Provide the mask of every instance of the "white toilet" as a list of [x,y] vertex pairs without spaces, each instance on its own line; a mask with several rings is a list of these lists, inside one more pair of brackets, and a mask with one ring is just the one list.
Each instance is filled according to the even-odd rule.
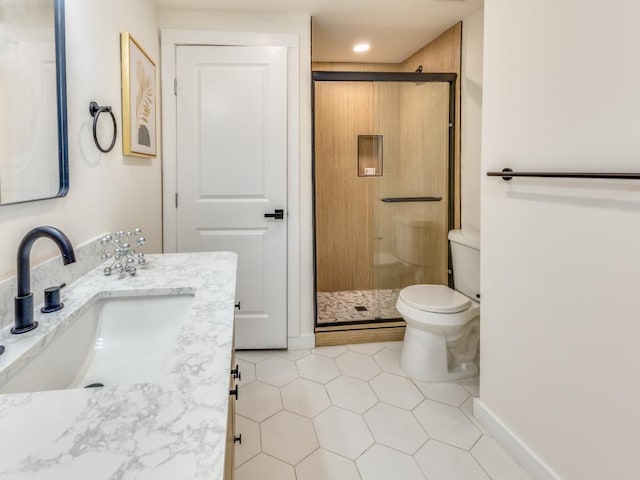
[[455,290],[443,285],[415,285],[404,288],[400,293],[395,307],[407,323],[401,359],[401,369],[411,377],[424,381],[446,381],[471,377],[478,374],[477,356],[478,352],[479,332],[480,241],[478,233],[464,230],[451,230],[449,234],[453,264]]

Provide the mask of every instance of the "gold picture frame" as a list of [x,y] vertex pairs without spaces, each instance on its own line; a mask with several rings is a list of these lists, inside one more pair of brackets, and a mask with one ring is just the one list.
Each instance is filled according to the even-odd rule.
[[121,64],[122,86],[122,143],[124,155],[151,158],[157,157],[156,118],[157,103],[156,80],[156,64],[130,33],[121,33]]

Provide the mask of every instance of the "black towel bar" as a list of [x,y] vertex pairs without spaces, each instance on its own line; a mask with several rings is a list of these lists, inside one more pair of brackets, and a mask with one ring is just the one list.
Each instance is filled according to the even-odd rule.
[[396,203],[405,202],[436,202],[442,200],[442,196],[432,196],[428,197],[396,197],[382,198],[381,201],[384,202]]
[[506,168],[499,172],[492,171],[487,172],[487,176],[495,176],[502,177],[503,180],[509,181],[515,177],[531,177],[554,178],[567,178],[590,179],[611,179],[634,180],[640,180],[640,173],[618,173],[604,172],[600,173],[596,172],[514,172],[511,168]]

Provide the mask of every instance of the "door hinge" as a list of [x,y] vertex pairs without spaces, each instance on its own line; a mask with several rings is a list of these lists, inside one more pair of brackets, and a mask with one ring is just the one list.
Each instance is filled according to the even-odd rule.
[[177,210],[178,206],[178,194],[176,191],[175,196],[175,207]]
[[178,96],[177,95],[177,78],[174,78],[174,95]]

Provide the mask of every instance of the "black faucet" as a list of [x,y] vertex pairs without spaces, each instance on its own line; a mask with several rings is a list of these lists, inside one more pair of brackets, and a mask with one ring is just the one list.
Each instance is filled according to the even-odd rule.
[[64,265],[76,262],[75,253],[71,243],[65,234],[55,227],[49,226],[41,226],[33,229],[27,233],[20,243],[17,254],[17,295],[15,298],[15,326],[10,330],[14,334],[19,334],[27,332],[34,329],[38,326],[38,322],[33,321],[34,313],[33,298],[33,294],[30,290],[30,253],[32,246],[38,238],[47,237],[54,241],[57,245],[61,252]]

